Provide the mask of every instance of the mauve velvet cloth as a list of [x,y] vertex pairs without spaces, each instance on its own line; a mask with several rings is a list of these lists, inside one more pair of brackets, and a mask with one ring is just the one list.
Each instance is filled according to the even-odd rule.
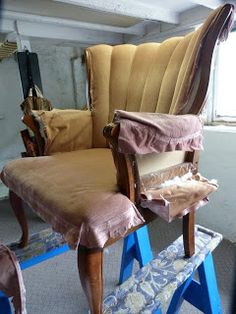
[[153,113],[126,112],[128,111],[116,110],[113,122],[120,124],[120,131],[118,141],[119,152],[127,154],[139,154],[141,155],[154,152],[159,153],[177,150],[187,151],[202,150],[203,148],[202,143],[203,121],[199,116],[193,115],[176,115]]
[[25,290],[24,284],[20,267],[16,257],[14,253],[9,250],[6,246],[0,244],[0,290],[8,297],[13,297],[12,301],[15,309],[15,314],[26,314]]

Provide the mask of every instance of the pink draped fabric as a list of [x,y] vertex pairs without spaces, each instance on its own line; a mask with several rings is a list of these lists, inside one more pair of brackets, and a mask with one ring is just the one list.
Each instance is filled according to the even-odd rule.
[[154,113],[136,113],[117,110],[114,117],[114,122],[120,124],[120,131],[118,141],[118,145],[120,153],[133,154],[145,154],[154,152],[159,153],[177,150],[188,151],[201,150],[203,149],[202,142],[203,122],[199,116],[193,115],[174,115]]
[[8,297],[13,297],[12,301],[15,309],[15,314],[26,314],[25,288],[21,271],[19,264],[16,257],[14,253],[9,250],[6,246],[0,244],[0,290]]

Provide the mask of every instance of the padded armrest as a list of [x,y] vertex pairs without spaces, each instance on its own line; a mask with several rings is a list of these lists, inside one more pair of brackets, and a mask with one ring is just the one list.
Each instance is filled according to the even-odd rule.
[[54,109],[51,111],[33,111],[32,113],[35,119],[39,124],[41,134],[45,141],[44,155],[51,155],[60,152],[65,152],[74,151],[80,149],[88,149],[92,147],[92,117],[90,111],[74,110],[66,110]]
[[160,153],[178,150],[188,151],[201,150],[202,148],[202,141],[203,123],[200,117],[195,115],[176,115],[153,113],[135,113],[119,110],[115,112],[114,123],[121,125],[118,140],[118,148],[119,152],[127,154],[137,154]]

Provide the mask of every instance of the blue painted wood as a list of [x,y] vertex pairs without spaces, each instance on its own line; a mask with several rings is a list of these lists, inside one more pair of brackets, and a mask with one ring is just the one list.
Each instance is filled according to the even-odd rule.
[[167,314],[175,314],[179,313],[179,311],[184,299],[183,297],[185,292],[188,288],[191,283],[194,276],[194,273],[192,273],[190,277],[176,290],[172,298],[169,306],[167,312]]
[[[192,277],[187,287],[185,283],[178,288],[173,297],[168,310],[167,314],[177,313],[184,299],[204,313],[207,314],[221,314],[222,310],[220,298],[218,290],[217,285],[212,255],[213,254],[209,253],[201,264],[197,269],[199,276],[199,282],[195,281]],[[185,288],[182,294],[181,292]],[[174,303],[176,306],[173,306]],[[177,302],[179,305],[177,306]]]
[[[41,231],[30,236],[30,238],[27,247],[23,248],[19,248],[19,246],[18,242],[12,243],[8,245],[9,249],[15,253],[17,258],[20,263],[30,260],[38,256],[42,256],[47,253],[51,251],[56,250],[61,247],[63,247],[66,243],[62,236],[58,233],[55,232],[50,228]],[[62,253],[64,253],[64,249],[62,249]],[[48,254],[50,255],[45,255],[50,257],[52,255]],[[52,257],[55,256],[53,253]],[[69,249],[67,245],[68,251]]]
[[131,233],[131,234],[124,238],[123,245],[123,249],[121,262],[120,275],[119,280],[119,284],[122,284],[125,280],[131,276],[133,267],[134,260],[136,256],[136,252],[135,243],[134,233]]
[[9,300],[0,290],[0,314],[12,314],[12,313]]
[[[212,279],[215,275],[214,270],[210,261],[210,254],[218,245],[222,239],[222,235],[200,226],[195,225],[195,253],[191,258],[185,259],[184,256],[183,237],[181,236],[160,253],[151,261],[134,274],[124,283],[119,286],[104,299],[104,307],[107,313],[117,314],[123,312],[137,314],[145,312],[147,314],[160,313],[159,308],[165,309],[170,301],[171,303],[168,313],[177,313],[181,305],[183,298],[189,301],[203,312],[206,313],[216,314],[218,312],[207,312],[204,299],[207,292],[206,287],[211,291]],[[209,275],[211,280],[205,280],[205,285],[202,279],[200,283],[192,279],[197,270],[200,274],[201,279],[203,273],[205,279]],[[131,238],[130,248],[135,241],[135,238]],[[210,297],[212,303],[217,301]],[[131,257],[135,254],[131,250]],[[172,295],[174,296],[172,301],[170,299]]]
[[140,268],[144,266],[148,263],[153,259],[153,255],[149,238],[148,228],[147,225],[146,225],[134,232],[135,241],[136,249],[136,257],[139,263],[140,267]]
[[122,257],[121,264],[119,282],[120,285],[131,276],[133,268],[135,258],[139,263],[140,268],[150,262],[153,258],[153,256],[149,239],[148,230],[146,225],[136,231],[127,236],[124,240]]
[[64,245],[58,248],[52,249],[52,250],[47,252],[24,261],[20,262],[21,269],[24,270],[40,263],[56,256],[64,253],[70,250],[70,249],[67,244],[64,244]]
[[193,279],[189,287],[185,292],[184,297],[184,299],[204,313],[203,298],[204,300],[204,291],[203,291],[200,283]]
[[199,266],[198,271],[199,275],[199,279],[204,296],[202,299],[203,303],[204,313],[207,314],[220,314],[222,313],[222,309],[219,292],[218,290],[216,278],[215,273],[214,264],[212,256],[212,254],[209,254],[201,265]]

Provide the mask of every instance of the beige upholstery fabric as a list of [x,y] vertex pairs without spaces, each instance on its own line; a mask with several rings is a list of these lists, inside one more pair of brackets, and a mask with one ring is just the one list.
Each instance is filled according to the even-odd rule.
[[139,171],[139,172],[141,176],[149,173],[154,172],[179,164],[183,163],[185,159],[185,156],[186,152],[182,151],[174,151],[172,152],[167,152],[159,154],[153,153],[145,155],[141,155],[137,156],[137,160]]
[[[147,43],[136,46],[128,44],[116,46],[99,45],[86,49],[89,79],[91,104],[93,108],[93,147],[105,147],[106,143],[102,133],[104,125],[111,121],[115,109],[138,112],[155,112],[176,114],[185,107],[189,109],[185,113],[191,113],[191,107],[194,97],[189,97],[194,81],[199,58],[201,54],[204,50],[202,45],[208,29],[209,29],[221,10],[221,7],[212,13],[203,25],[198,30],[183,37],[177,37],[168,39],[162,43]],[[200,102],[198,111],[195,107],[194,112],[199,112],[202,105]]]
[[66,110],[54,109],[51,111],[33,111],[33,114],[36,120],[39,122],[41,134],[45,140],[45,148],[44,155],[50,155],[59,152],[65,152],[74,151],[80,149],[87,149],[92,147],[92,117],[90,111],[72,110]]
[[82,150],[50,156],[19,159],[11,162],[4,168],[1,176],[4,183],[27,203],[43,219],[50,223],[55,230],[62,233],[71,247],[75,248],[78,243],[90,247],[102,247],[109,238],[124,235],[127,230],[144,222],[141,216],[127,197],[118,192],[116,183],[115,168],[110,149],[89,149],[87,150]]
[[200,207],[204,206],[208,201],[209,194],[217,190],[218,186],[215,181],[216,180],[209,181],[199,174],[196,174],[196,170],[192,163],[183,163],[183,164],[167,168],[167,169],[141,176],[141,206],[149,209],[170,223],[175,217],[181,217],[192,211],[194,211]]
[[174,181],[163,187],[156,188],[156,190],[153,186],[150,190],[146,189],[142,194],[141,204],[144,208],[148,208],[157,214],[168,222],[171,222],[174,218],[183,216],[190,212],[195,210],[204,205],[208,202],[208,195],[213,192],[216,191],[218,186],[197,174],[188,179],[180,180],[176,183],[173,182],[176,180],[176,178],[171,181]]

